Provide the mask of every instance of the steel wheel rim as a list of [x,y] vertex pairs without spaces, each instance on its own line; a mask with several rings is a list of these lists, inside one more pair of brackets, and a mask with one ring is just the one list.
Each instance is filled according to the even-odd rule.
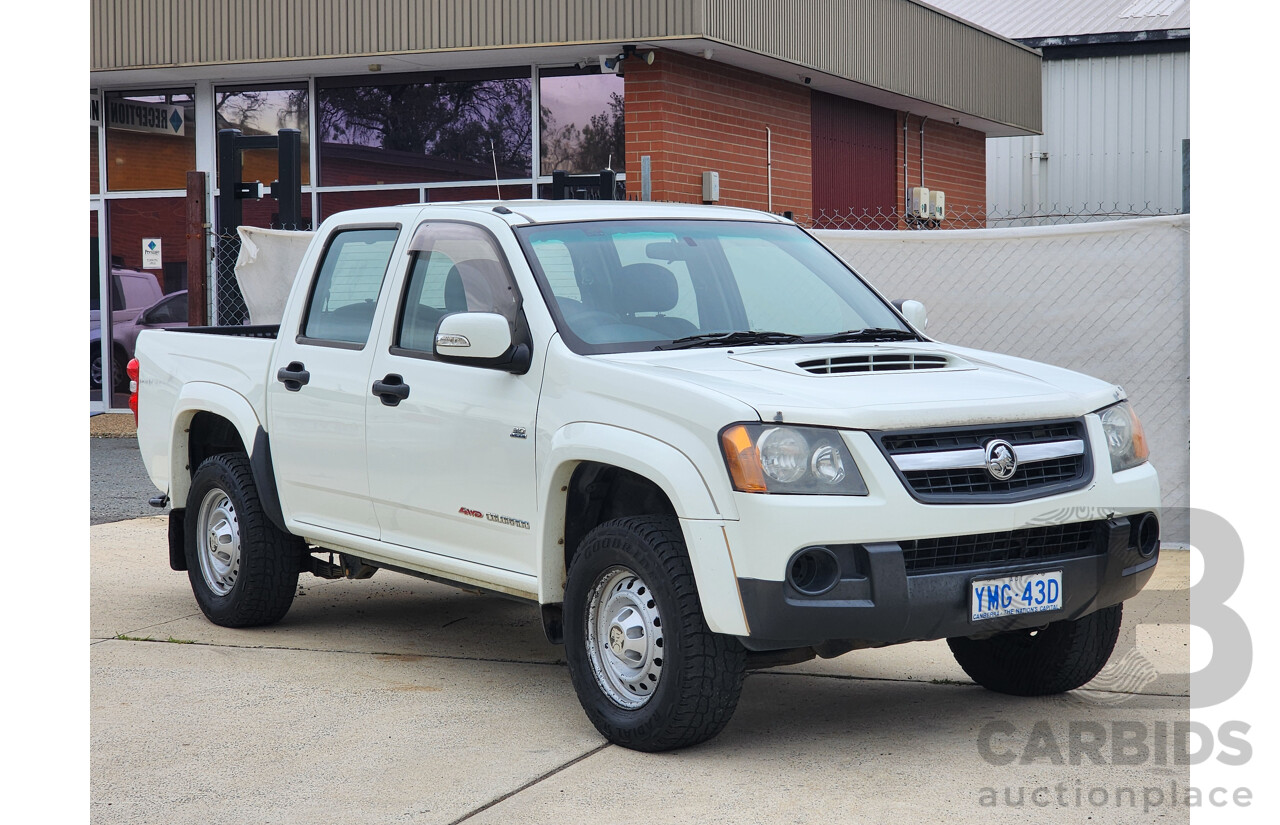
[[594,677],[605,696],[618,707],[630,710],[638,709],[648,702],[659,685],[663,666],[663,634],[661,618],[651,591],[645,582],[631,570],[622,566],[613,566],[597,577],[588,598],[587,633],[587,651]]
[[230,593],[238,577],[241,552],[240,530],[234,505],[223,490],[215,488],[206,493],[200,505],[198,516],[196,542],[201,574],[208,587],[218,596],[225,596]]

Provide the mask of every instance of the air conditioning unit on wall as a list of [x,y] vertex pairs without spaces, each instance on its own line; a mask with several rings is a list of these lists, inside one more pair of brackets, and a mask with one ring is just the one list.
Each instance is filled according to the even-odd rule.
[[910,217],[919,220],[927,220],[931,217],[930,196],[930,190],[925,187],[915,187],[911,190],[910,213]]

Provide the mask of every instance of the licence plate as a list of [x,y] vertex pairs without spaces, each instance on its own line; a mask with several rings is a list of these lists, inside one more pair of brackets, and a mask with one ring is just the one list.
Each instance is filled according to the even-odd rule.
[[975,621],[1007,616],[1058,610],[1063,607],[1062,570],[1048,572],[1027,574],[1006,577],[972,581],[970,587],[971,620]]

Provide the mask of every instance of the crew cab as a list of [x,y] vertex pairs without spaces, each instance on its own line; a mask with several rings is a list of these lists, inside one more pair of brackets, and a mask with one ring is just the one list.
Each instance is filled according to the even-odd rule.
[[677,748],[712,738],[730,720],[747,670],[910,641],[946,639],[959,664],[978,684],[1006,694],[1041,695],[1073,690],[1096,676],[1112,652],[1124,602],[1145,585],[1159,558],[1159,486],[1140,423],[1121,387],[1063,369],[931,340],[920,303],[895,305],[801,227],[773,214],[728,208],[646,203],[509,201],[411,205],[336,213],[317,228],[277,325],[142,331],[132,365],[142,460],[170,512],[170,566],[188,573],[196,602],[210,621],[235,628],[276,622],[289,610],[300,574],[361,579],[381,569],[513,596],[537,606],[549,641],[564,645],[574,688],[590,721],[609,741],[646,752]]

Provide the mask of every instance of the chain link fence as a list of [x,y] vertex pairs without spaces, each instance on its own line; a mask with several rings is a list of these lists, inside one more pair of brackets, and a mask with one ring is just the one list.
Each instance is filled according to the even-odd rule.
[[235,265],[239,255],[241,241],[236,233],[213,235],[209,270],[211,294],[209,323],[218,326],[238,326],[250,323],[249,313],[235,274]]
[[1033,226],[1065,225],[1141,217],[1157,217],[1181,213],[1174,211],[1166,211],[1149,203],[1138,205],[1100,202],[1069,206],[1051,205],[1027,206],[1012,208],[946,204],[943,219],[927,219],[905,213],[901,208],[885,207],[845,210],[820,210],[812,214],[797,214],[792,217],[798,222],[813,229],[850,230],[946,230]]

